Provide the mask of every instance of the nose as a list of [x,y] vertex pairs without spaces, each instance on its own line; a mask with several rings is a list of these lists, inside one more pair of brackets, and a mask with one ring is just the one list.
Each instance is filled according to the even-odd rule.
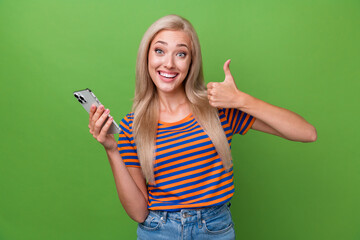
[[174,60],[172,56],[170,55],[168,55],[165,60],[164,65],[165,68],[169,69],[173,69],[175,66]]

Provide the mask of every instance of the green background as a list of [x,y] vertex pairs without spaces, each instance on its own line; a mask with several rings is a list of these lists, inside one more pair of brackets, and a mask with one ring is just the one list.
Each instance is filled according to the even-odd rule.
[[88,132],[86,113],[72,95],[73,90],[91,88],[106,107],[110,108],[117,122],[130,111],[134,89],[135,64],[138,45],[145,30],[157,19],[168,14],[179,14],[190,20],[197,30],[201,42],[206,82],[224,80],[223,63],[231,57],[231,69],[240,90],[273,104],[287,108],[300,114],[317,128],[318,140],[314,143],[297,143],[255,131],[234,138],[233,147],[236,192],[232,200],[232,211],[237,239],[258,240],[270,239],[283,240],[345,240],[360,239],[360,162],[359,149],[360,1],[269,1],[265,0],[221,1],[176,1],[48,0],[0,0],[0,100],[1,104],[0,185],[0,239],[136,239],[137,224],[127,216],[118,199],[112,174],[104,151]]

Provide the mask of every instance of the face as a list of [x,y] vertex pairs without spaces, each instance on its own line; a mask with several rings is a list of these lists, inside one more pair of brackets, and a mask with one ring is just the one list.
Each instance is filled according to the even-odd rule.
[[156,86],[158,92],[169,93],[173,93],[180,90],[183,91],[183,86],[182,84],[188,73],[191,61],[191,40],[187,33],[181,31],[161,30],[154,38],[150,46],[148,56],[148,70],[153,82]]

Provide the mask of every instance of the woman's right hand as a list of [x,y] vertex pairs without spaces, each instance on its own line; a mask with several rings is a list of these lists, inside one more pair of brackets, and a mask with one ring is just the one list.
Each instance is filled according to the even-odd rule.
[[115,139],[114,138],[113,134],[107,134],[107,132],[110,127],[113,120],[114,119],[110,116],[106,122],[106,119],[111,111],[109,109],[105,109],[103,105],[100,105],[98,108],[94,105],[92,105],[90,109],[89,118],[89,131],[97,141],[103,145],[106,151],[111,151],[116,150],[117,152],[117,143]]

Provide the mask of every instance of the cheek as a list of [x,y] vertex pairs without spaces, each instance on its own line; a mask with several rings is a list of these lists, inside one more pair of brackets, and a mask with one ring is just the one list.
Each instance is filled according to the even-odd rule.
[[186,60],[188,61],[184,61],[181,65],[181,70],[184,72],[188,73],[188,72],[190,65],[190,60]]
[[160,59],[150,55],[149,58],[148,62],[149,70],[153,69],[159,66],[161,63]]

